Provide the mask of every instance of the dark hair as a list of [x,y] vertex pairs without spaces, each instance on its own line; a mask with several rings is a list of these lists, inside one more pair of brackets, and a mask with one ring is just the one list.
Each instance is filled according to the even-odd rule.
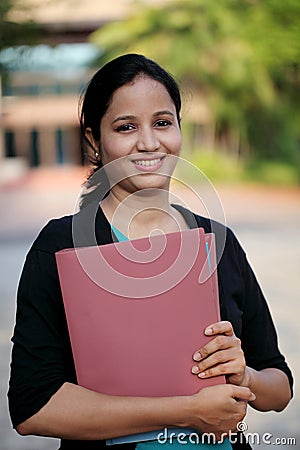
[[[144,75],[162,84],[168,92],[175,106],[178,122],[180,123],[181,100],[179,88],[174,78],[158,64],[142,55],[136,54],[125,54],[109,62],[97,71],[88,84],[80,99],[80,118],[81,140],[83,154],[85,154],[85,145],[88,144],[92,149],[95,154],[97,151],[86,137],[86,132],[87,128],[91,129],[94,140],[100,145],[100,126],[101,120],[109,106],[113,95],[116,90],[126,84],[131,83],[138,75]],[[91,156],[90,161],[94,166],[86,186],[89,188],[96,185],[91,180],[92,175],[102,166],[101,159]]]

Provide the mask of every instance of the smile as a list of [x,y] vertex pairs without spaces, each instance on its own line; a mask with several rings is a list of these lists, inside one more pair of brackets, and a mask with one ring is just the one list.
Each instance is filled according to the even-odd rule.
[[156,158],[158,159],[148,160],[144,160],[134,161],[135,164],[143,166],[154,166],[160,162],[161,160],[161,158]]
[[145,172],[156,171],[162,164],[162,160],[165,158],[163,157],[159,157],[161,158],[147,159],[141,159],[132,161],[135,166],[140,170]]

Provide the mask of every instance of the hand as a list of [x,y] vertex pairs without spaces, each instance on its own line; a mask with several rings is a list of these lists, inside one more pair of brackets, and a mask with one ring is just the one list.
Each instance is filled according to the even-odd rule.
[[237,424],[245,417],[248,401],[255,401],[255,395],[251,392],[249,388],[236,386],[228,384],[220,384],[222,385],[211,386],[203,389],[193,396],[193,404],[190,413],[192,417],[187,425],[203,433],[214,433],[218,441],[219,440],[229,434],[230,431],[235,432],[237,428]]
[[228,382],[239,386],[250,386],[250,377],[247,369],[243,351],[241,347],[241,341],[235,336],[231,322],[225,321],[221,321],[208,326],[205,330],[206,336],[216,336],[204,346],[194,353],[193,358],[198,364],[192,367],[192,373],[196,374],[199,378],[207,378],[219,375],[226,375]]

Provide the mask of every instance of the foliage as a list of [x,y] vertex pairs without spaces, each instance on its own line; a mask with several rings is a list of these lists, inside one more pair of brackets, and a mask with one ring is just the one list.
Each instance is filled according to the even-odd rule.
[[300,177],[299,170],[297,166],[278,161],[262,160],[253,160],[253,161],[245,165],[244,171],[245,173],[244,179],[248,181],[255,181],[260,183],[276,185],[295,185],[300,183]]
[[[0,52],[5,48],[17,45],[26,44],[33,44],[36,40],[39,35],[40,31],[38,25],[32,21],[28,21],[20,23],[11,20],[10,16],[12,12],[16,10],[20,10],[23,6],[16,0],[0,0]],[[4,70],[0,63],[0,74]]]
[[[181,155],[184,158],[197,168],[201,170],[209,179],[212,182],[218,182],[234,184],[245,180],[245,165],[240,161],[238,161],[231,156],[218,152],[201,148],[191,154],[187,154],[183,151]],[[190,168],[190,164],[180,165],[176,169],[179,179],[188,179],[190,182],[195,183],[199,182],[199,176],[196,170]]]
[[[104,49],[103,62],[125,52],[143,53],[159,62],[164,66],[193,91],[198,92],[206,99],[216,123],[217,134],[227,138],[230,147],[242,155],[248,153],[249,146],[254,156],[297,162],[300,122],[299,102],[300,98],[299,72],[300,50],[300,2],[296,0],[287,0],[283,2],[276,0],[192,0],[178,1],[174,0],[161,7],[146,7],[141,3],[136,2],[135,12],[125,20],[109,24],[96,31],[91,37],[92,42]],[[238,132],[240,139],[238,150],[229,143]]]
[[[242,159],[237,160],[230,155],[214,151],[203,149],[198,149],[195,153],[186,155],[183,152],[182,157],[186,157],[187,160],[198,168],[214,183],[230,184],[249,183],[255,183],[272,185],[291,186],[299,184],[300,180],[300,175],[297,167],[285,162],[265,160],[257,160],[246,161]],[[197,171],[193,170],[189,170],[189,165],[183,166],[178,170],[177,175],[194,183],[200,182]]]

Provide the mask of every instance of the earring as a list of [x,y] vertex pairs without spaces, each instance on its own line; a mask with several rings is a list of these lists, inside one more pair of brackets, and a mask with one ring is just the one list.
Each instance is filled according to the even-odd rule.
[[96,159],[98,159],[99,155],[98,151],[97,153],[96,151],[95,154]]

